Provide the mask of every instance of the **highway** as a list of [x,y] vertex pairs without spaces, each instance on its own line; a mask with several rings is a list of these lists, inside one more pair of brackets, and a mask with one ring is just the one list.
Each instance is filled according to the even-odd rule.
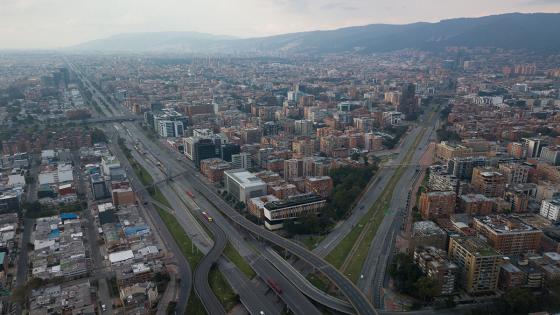
[[[174,260],[176,261],[179,275],[178,276],[179,293],[177,300],[177,313],[184,314],[186,310],[188,300],[193,284],[191,267],[185,257],[181,254],[181,250],[178,246],[159,215],[151,215],[157,211],[150,204],[143,206],[149,210],[145,212],[147,217],[156,228],[165,246],[169,252],[174,254]],[[140,189],[143,185],[134,172],[127,171],[127,175],[138,198],[142,203],[151,199],[147,191]],[[128,170],[133,170],[127,159],[117,144],[117,138],[115,133],[109,146],[111,150],[117,157],[122,165]],[[107,134],[112,135],[112,132]]]
[[434,112],[430,110],[419,118],[420,123],[415,129],[420,129],[419,133],[421,137],[416,148],[415,147],[410,161],[406,161],[409,166],[403,166],[405,169],[395,187],[391,199],[388,212],[384,217],[369,248],[368,254],[362,268],[361,276],[358,282],[358,287],[369,296],[370,296],[376,307],[383,308],[382,293],[383,288],[386,284],[387,277],[386,270],[394,251],[395,240],[401,228],[403,221],[406,216],[410,199],[416,196],[411,196],[411,188],[420,175],[418,165],[423,154],[434,136],[434,132],[438,125],[439,119],[439,112]]
[[266,247],[261,252],[263,256],[269,261],[288,279],[303,293],[313,300],[321,304],[339,312],[349,314],[354,314],[354,310],[348,302],[329,295],[312,284],[287,261],[272,249],[270,247]]
[[[189,181],[195,185],[199,192],[227,217],[241,227],[253,234],[278,246],[287,250],[296,256],[305,261],[315,269],[320,271],[334,283],[347,298],[358,314],[377,314],[377,312],[373,307],[364,294],[347,278],[334,267],[317,255],[303,247],[257,225],[253,223],[241,215],[226,203],[212,190],[193,173],[197,172],[189,165],[192,172],[186,174]],[[183,164],[178,164],[171,158],[174,163],[170,164],[164,163],[166,169],[182,172],[181,171],[190,170]],[[142,133],[134,124],[128,123],[121,123],[125,125],[137,135]],[[86,81],[82,74],[81,78],[84,83]],[[159,154],[159,158],[168,154]],[[141,141],[145,145],[149,145],[149,143]],[[99,97],[100,93],[93,93]],[[118,110],[121,115],[124,113],[120,110]],[[90,83],[89,87],[95,89]]]
[[[246,246],[244,239],[216,209],[203,198],[192,199],[183,191],[187,190],[196,191],[184,178],[177,178],[171,182],[162,181],[158,187],[172,204],[174,209],[170,209],[181,224],[193,210],[198,215],[201,208],[211,214],[215,224],[228,230],[228,237],[237,239],[233,243],[241,247],[242,251],[251,263],[254,270],[263,272],[267,270],[268,274],[259,274],[264,280],[272,274],[277,274],[277,278],[282,277],[266,260],[255,258],[254,252]],[[288,282],[283,282],[284,293],[281,297],[291,311],[298,315],[319,314],[316,308],[294,287]],[[267,314],[275,314],[279,313],[266,297],[255,292],[254,290],[240,290],[236,291],[240,295],[240,299],[246,308],[254,314],[259,314],[263,311]],[[155,179],[160,180],[164,175],[161,170],[156,164],[156,158],[160,161],[165,160],[164,156],[146,146],[147,156],[141,157],[134,151],[131,152],[139,162]],[[248,282],[242,273],[236,268],[226,268],[224,261],[220,260],[220,270],[228,270],[224,274],[233,288],[244,288]],[[203,245],[204,240],[200,239],[200,235],[205,233],[203,229],[193,236],[197,245],[201,247],[203,252],[207,252],[211,246]],[[184,228],[190,234],[198,223],[185,223]],[[120,128],[122,137],[129,137],[129,135]],[[164,209],[166,206],[150,200]],[[156,145],[151,142],[147,145]],[[183,207],[184,211],[178,210]]]
[[203,257],[196,267],[194,275],[194,286],[196,294],[198,295],[208,314],[222,314],[226,315],[226,312],[220,301],[213,292],[210,286],[208,278],[211,269],[221,256],[228,242],[228,238],[222,229],[208,221],[200,212],[198,216],[208,230],[213,234],[214,244],[210,251]]

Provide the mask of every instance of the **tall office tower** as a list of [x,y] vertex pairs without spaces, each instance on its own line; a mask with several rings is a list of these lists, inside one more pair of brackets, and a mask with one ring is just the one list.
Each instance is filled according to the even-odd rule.
[[406,83],[402,88],[397,110],[402,113],[407,117],[417,112],[417,104],[415,94],[415,85],[410,83]]

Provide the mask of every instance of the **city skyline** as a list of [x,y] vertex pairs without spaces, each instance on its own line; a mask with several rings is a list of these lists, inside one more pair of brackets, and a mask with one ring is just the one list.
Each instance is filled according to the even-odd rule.
[[341,2],[337,1],[324,2],[313,0],[296,1],[292,0],[273,0],[265,1],[243,0],[233,3],[223,0],[185,2],[166,0],[155,6],[149,1],[121,1],[114,3],[99,1],[84,4],[57,0],[42,1],[32,0],[15,1],[11,0],[0,3],[0,49],[53,49],[75,45],[87,41],[124,33],[175,31],[188,31],[240,37],[257,37],[305,31],[334,29],[344,27],[379,23],[386,24],[404,24],[418,22],[435,22],[446,19],[464,17],[473,17],[514,12],[560,12],[560,1],[552,0],[536,0],[494,1],[490,4],[477,0],[466,3],[449,3],[440,0],[422,1],[367,1],[357,0]]

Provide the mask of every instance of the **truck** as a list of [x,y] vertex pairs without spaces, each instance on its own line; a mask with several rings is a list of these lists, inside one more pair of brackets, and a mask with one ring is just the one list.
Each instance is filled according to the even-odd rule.
[[279,286],[277,282],[270,278],[268,278],[267,281],[267,283],[276,293],[281,294],[283,293],[283,291],[281,287]]

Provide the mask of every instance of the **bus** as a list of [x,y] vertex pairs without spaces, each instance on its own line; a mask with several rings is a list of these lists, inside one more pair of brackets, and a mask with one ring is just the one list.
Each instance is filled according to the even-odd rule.
[[202,215],[210,222],[214,221],[213,220],[213,218],[211,216],[210,217],[208,213],[204,212],[202,212]]

